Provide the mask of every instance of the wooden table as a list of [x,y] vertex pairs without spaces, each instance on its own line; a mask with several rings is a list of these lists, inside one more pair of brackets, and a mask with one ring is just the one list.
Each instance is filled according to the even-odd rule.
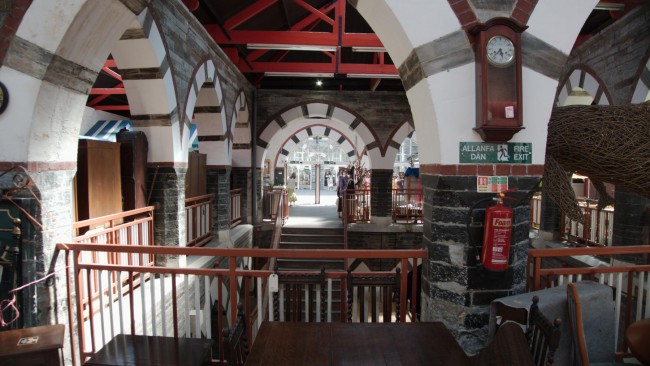
[[33,327],[0,332],[0,365],[8,366],[47,365],[45,366],[63,365],[62,350],[65,330],[65,326],[61,324]]
[[176,338],[170,337],[129,335],[119,334],[91,357],[89,361],[84,364],[87,366],[128,365],[201,365],[210,360],[211,340],[188,338]]
[[286,322],[264,322],[260,328],[246,362],[247,366],[263,365],[268,366],[281,365],[285,366],[298,365],[407,365],[411,366],[424,365],[470,365],[470,361],[449,330],[441,322],[425,323],[308,323]]
[[631,324],[627,329],[625,335],[626,342],[631,352],[639,361],[645,365],[650,365],[650,319],[642,319]]

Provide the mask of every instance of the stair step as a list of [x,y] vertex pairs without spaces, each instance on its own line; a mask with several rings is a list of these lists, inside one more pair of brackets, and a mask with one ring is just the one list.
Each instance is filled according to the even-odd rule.
[[277,265],[279,270],[302,270],[306,271],[319,270],[320,268],[331,269],[335,269],[342,270],[344,266],[344,261],[340,259],[316,259],[312,260],[306,259],[289,259],[279,258],[277,261]]
[[287,234],[283,232],[281,238],[281,242],[312,242],[339,243],[343,243],[343,235],[335,234],[337,235],[331,234]]
[[342,243],[329,243],[307,242],[285,242],[281,241],[279,248],[284,249],[344,249]]
[[282,234],[298,234],[302,235],[306,234],[313,235],[343,235],[343,231],[342,228],[302,228],[282,227]]

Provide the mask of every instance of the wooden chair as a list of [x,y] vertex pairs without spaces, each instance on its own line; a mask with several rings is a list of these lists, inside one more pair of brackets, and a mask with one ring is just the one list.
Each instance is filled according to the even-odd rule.
[[[504,365],[528,365],[532,363],[538,366],[548,366],[553,364],[555,351],[559,345],[561,319],[556,319],[552,324],[540,310],[538,304],[539,298],[534,295],[532,304],[528,313],[528,320],[524,313],[526,309],[516,309],[505,307],[501,311],[502,321],[491,343],[477,355],[471,357],[472,364],[481,366]],[[522,330],[526,325],[526,332]]]
[[539,299],[536,295],[532,300],[533,302],[529,311],[528,326],[526,331],[526,335],[535,364],[539,366],[546,365],[553,365],[555,352],[559,345],[561,333],[560,330],[561,321],[559,318],[551,322],[540,310],[538,305]]
[[[362,322],[376,322],[380,321],[380,315],[383,316],[383,322],[392,322],[393,304],[396,322],[400,322],[400,287],[401,281],[400,268],[396,268],[396,272],[386,276],[362,276],[354,275],[348,268],[347,283],[347,322],[357,321]],[[363,314],[363,310],[367,307],[363,304],[366,301],[363,295],[366,291],[366,288],[370,295],[369,314]],[[358,319],[353,319],[353,308],[356,306],[359,313]],[[354,289],[357,288],[357,304],[354,303]],[[378,314],[376,303],[382,304]]]
[[224,353],[228,366],[243,366],[245,362],[249,352],[248,344],[247,340],[246,321],[245,315],[243,309],[243,305],[238,305],[238,312],[236,321],[233,327],[229,328],[224,328],[222,332],[223,334]]
[[571,332],[573,356],[573,364],[578,366],[615,365],[625,365],[625,363],[618,363],[614,361],[606,362],[591,363],[589,360],[583,325],[582,314],[582,309],[577,287],[573,283],[567,284],[567,297],[568,317],[570,322],[569,327]]

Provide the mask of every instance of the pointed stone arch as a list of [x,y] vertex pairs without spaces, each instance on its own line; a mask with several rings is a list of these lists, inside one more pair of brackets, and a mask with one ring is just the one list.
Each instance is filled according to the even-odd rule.
[[631,103],[642,103],[646,101],[650,100],[650,50],[647,50],[644,63],[643,61],[637,73],[638,78],[634,92],[632,98]]
[[558,91],[556,99],[556,106],[564,106],[571,97],[579,93],[582,94],[586,93],[592,100],[592,104],[601,105],[610,105],[611,98],[607,89],[602,81],[592,70],[585,66],[575,66],[572,70],[564,79]]

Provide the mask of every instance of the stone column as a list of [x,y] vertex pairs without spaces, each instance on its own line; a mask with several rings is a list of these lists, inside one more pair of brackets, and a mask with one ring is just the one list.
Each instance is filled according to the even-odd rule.
[[[423,262],[422,287],[422,320],[427,321],[443,321],[457,337],[466,351],[474,354],[486,342],[490,302],[497,298],[525,291],[525,272],[529,239],[529,200],[514,208],[509,268],[503,272],[490,272],[482,268],[476,260],[475,252],[481,247],[472,248],[467,228],[467,220],[470,209],[476,202],[495,194],[477,193],[476,175],[465,175],[464,166],[453,166],[427,165],[420,168],[424,197],[423,246],[428,249],[429,257]],[[515,176],[509,175],[509,188],[519,188],[515,198],[523,196],[537,183],[539,176]],[[486,203],[472,212],[478,223],[483,221]],[[502,172],[490,167],[490,172],[481,175],[495,175],[493,171]],[[477,172],[482,170],[474,166],[470,171]]]
[[242,189],[242,198],[241,196],[242,204],[242,224],[252,224],[251,203],[249,197],[251,197],[250,193],[251,191],[250,181],[251,175],[251,168],[237,167],[233,167],[231,174],[232,189]]
[[389,223],[392,218],[392,214],[391,210],[392,206],[392,179],[393,169],[371,169],[371,221],[374,223]]
[[221,167],[212,167],[208,166],[206,174],[207,180],[207,189],[208,193],[213,195],[213,230],[219,239],[219,241],[229,241],[230,227],[230,191],[231,167],[219,166]]
[[[147,172],[148,178],[147,186],[152,188],[149,204],[156,207],[154,215],[154,236],[155,244],[159,246],[184,246],[186,242],[185,186],[185,176],[187,171],[187,167],[149,167]],[[162,265],[166,265],[168,260],[173,259],[169,256],[156,258],[157,264]]]
[[[615,204],[612,245],[617,246],[646,245],[650,244],[649,232],[650,224],[650,200],[616,187],[615,196]],[[637,258],[640,256],[628,256],[619,258],[637,263],[644,263],[642,258]]]
[[555,202],[546,195],[542,194],[541,209],[540,238],[543,240],[559,240],[562,233],[560,228],[561,212]]

